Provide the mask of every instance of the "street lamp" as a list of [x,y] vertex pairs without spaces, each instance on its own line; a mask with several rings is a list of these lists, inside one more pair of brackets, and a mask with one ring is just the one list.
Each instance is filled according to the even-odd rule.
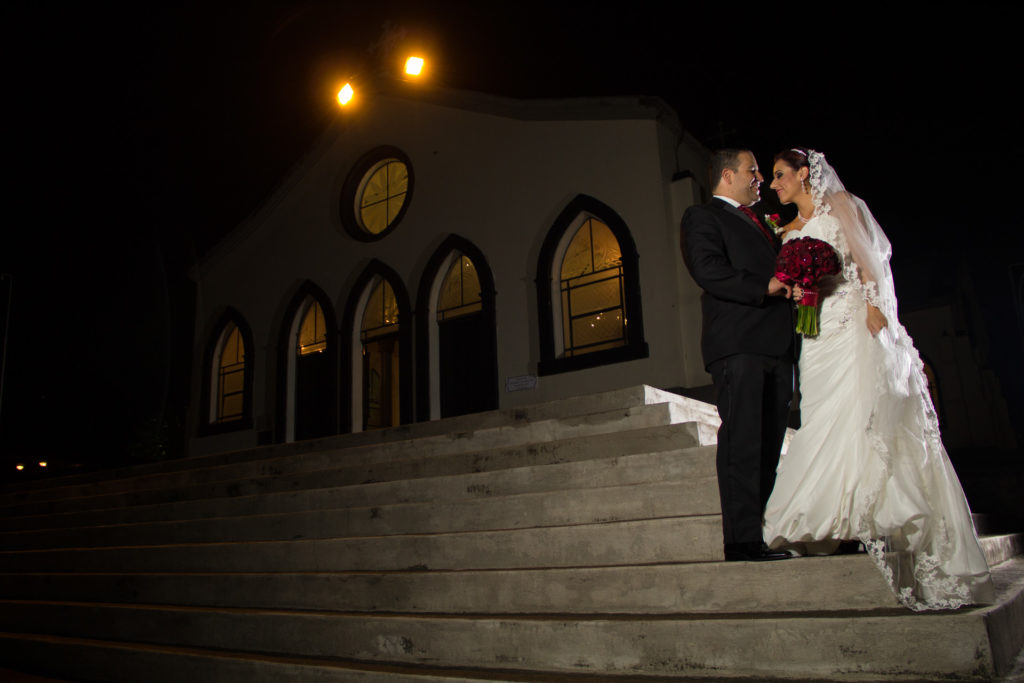
[[420,76],[424,65],[424,58],[416,56],[411,56],[406,60],[405,67],[405,74],[412,76]]
[[341,106],[346,106],[351,102],[354,96],[354,89],[350,83],[345,83],[338,93],[337,98]]
[[[425,58],[418,56],[410,56],[405,60],[404,72],[405,76],[419,79],[423,74],[423,70],[425,66]],[[351,81],[344,84],[337,94],[337,99],[340,106],[345,107],[349,106],[353,101],[357,93]],[[358,74],[355,78],[358,80]]]

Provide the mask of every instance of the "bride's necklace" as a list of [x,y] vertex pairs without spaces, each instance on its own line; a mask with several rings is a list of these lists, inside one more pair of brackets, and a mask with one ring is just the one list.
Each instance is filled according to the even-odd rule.
[[[811,218],[804,218],[798,211],[797,218],[802,224],[806,224],[810,219]],[[813,218],[813,213],[812,216]]]

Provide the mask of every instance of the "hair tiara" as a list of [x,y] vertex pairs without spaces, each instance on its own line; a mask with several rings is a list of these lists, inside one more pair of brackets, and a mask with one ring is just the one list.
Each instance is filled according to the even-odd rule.
[[795,148],[791,148],[790,152],[791,151],[796,152],[806,157],[808,156],[806,152],[800,149]]

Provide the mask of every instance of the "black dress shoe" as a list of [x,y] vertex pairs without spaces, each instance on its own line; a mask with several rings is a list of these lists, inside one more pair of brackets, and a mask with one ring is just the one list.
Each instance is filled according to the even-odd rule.
[[867,552],[859,540],[844,540],[839,542],[839,546],[833,554],[836,555],[855,554]]
[[770,549],[765,543],[738,543],[736,544],[724,544],[724,552],[726,561],[768,561],[788,559],[793,556],[787,551]]

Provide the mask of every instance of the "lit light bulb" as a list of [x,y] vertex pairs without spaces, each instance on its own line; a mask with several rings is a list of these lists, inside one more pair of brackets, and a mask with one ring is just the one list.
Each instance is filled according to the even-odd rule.
[[354,90],[350,83],[346,83],[338,93],[337,97],[339,102],[342,106],[345,106],[351,102],[354,96]]
[[407,59],[405,66],[405,74],[413,76],[417,76],[421,75],[424,64],[424,59],[420,57],[412,56]]
[[16,470],[21,471],[25,469],[25,467],[24,465],[19,463],[15,466],[16,468]]

